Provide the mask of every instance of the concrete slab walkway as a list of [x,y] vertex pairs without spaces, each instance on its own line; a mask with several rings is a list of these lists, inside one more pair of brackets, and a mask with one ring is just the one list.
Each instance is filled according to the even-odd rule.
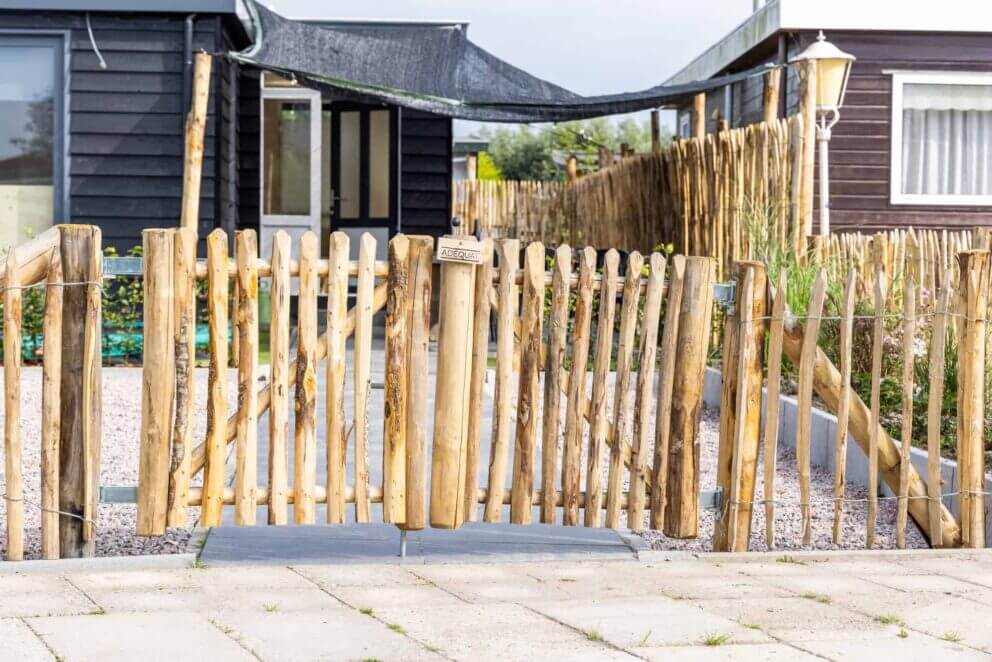
[[952,552],[709,555],[704,558],[669,560],[655,552],[646,560],[364,565],[348,563],[314,565],[105,570],[18,574],[19,564],[0,564],[0,660],[242,660],[786,660],[828,659],[989,660],[992,647],[992,553]]

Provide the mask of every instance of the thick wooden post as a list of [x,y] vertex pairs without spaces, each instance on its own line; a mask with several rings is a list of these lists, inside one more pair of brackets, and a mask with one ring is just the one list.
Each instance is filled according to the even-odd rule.
[[442,260],[440,271],[440,324],[437,349],[438,355],[431,484],[430,519],[432,528],[459,528],[464,520],[464,492],[468,421],[468,399],[470,379],[473,299],[475,267],[471,264]]
[[198,230],[198,222],[204,148],[204,139],[207,116],[212,58],[209,53],[198,53],[195,57],[192,102],[186,119],[185,136],[184,180],[183,189],[181,227],[191,229],[195,234]]
[[298,315],[298,341],[295,389],[294,486],[294,523],[299,524],[315,524],[316,448],[317,340],[317,292],[318,288],[317,263],[319,252],[319,241],[314,233],[307,231],[300,240]]
[[[271,268],[272,274],[270,324],[270,380],[271,392],[269,417],[268,472],[269,495],[267,520],[270,525],[286,525],[288,518],[288,445],[289,396],[290,306],[291,281],[289,273],[291,249],[290,237],[285,231],[278,231],[272,238]],[[332,495],[328,479],[327,500],[329,513],[332,506]],[[332,435],[333,427],[328,425],[328,436]],[[343,415],[338,425],[344,426]],[[329,296],[328,309],[333,305]],[[328,278],[329,284],[333,277],[330,273]],[[328,378],[328,391],[332,388]]]
[[985,547],[984,488],[984,369],[985,364],[989,277],[992,266],[989,250],[964,251],[958,255],[962,306],[964,317],[959,352],[959,367],[967,363],[967,369],[958,369],[958,457],[961,532],[962,546],[972,548]]
[[485,401],[484,389],[488,366],[491,307],[490,293],[495,273],[493,269],[494,242],[488,238],[483,240],[482,264],[476,271],[475,278],[471,375],[469,402],[468,439],[465,472],[464,510],[468,521],[476,521],[478,517],[478,492],[480,468],[479,464]]
[[698,536],[699,471],[699,443],[698,436],[706,358],[709,344],[714,264],[711,258],[691,257],[686,259],[681,305],[679,330],[675,354],[677,358],[673,382],[669,446],[669,459],[664,529],[665,535],[678,538],[692,538]]
[[208,421],[204,454],[203,494],[201,501],[201,526],[208,527],[220,525],[223,505],[223,493],[225,481],[228,381],[228,305],[229,283],[227,234],[222,230],[216,228],[207,238],[208,304],[209,334]]
[[61,425],[60,416],[60,395],[62,356],[62,310],[64,293],[62,265],[59,250],[54,250],[52,254],[48,277],[48,287],[45,297],[43,332],[44,347],[42,377],[41,480],[41,515],[42,559],[58,559],[60,555],[59,526],[59,441]]
[[764,74],[763,103],[763,121],[767,123],[771,123],[777,120],[779,111],[780,83],[782,75],[782,69],[775,69]]
[[327,522],[331,524],[344,524],[346,511],[345,500],[347,443],[345,405],[346,345],[347,335],[345,330],[348,314],[348,307],[350,239],[344,232],[338,231],[331,234],[328,259],[329,269],[327,284],[326,402],[327,430],[326,466]]
[[566,179],[568,183],[573,183],[578,180],[577,159],[576,154],[571,154],[568,158],[566,164]]
[[[735,315],[727,317],[723,343],[724,354],[720,416],[720,437],[717,468],[717,485],[722,488],[731,505],[723,510],[716,522],[714,534],[714,551],[747,551],[750,535],[760,434],[764,347],[767,276],[765,265],[758,262],[740,262],[735,265],[736,294]],[[745,311],[746,282],[750,279],[749,310]],[[731,515],[736,515],[736,521],[731,521]]]
[[139,466],[136,534],[142,536],[162,536],[166,530],[174,389],[173,290],[174,236],[172,230],[144,230],[143,235],[143,269],[144,303],[141,435]]
[[175,232],[173,276],[175,383],[176,396],[170,470],[167,527],[181,527],[186,525],[190,477],[190,465],[192,450],[194,387],[196,304],[195,288],[196,234],[191,228],[181,228]]
[[256,520],[257,503],[257,448],[258,424],[257,413],[258,351],[259,324],[258,317],[258,247],[254,230],[243,230],[236,235],[236,264],[237,268],[236,333],[239,337],[238,380],[238,407],[235,476],[235,524],[240,525],[254,525]]
[[692,137],[702,139],[706,134],[706,93],[699,93],[693,97],[692,126]]
[[60,398],[61,419],[59,449],[59,510],[72,515],[60,515],[60,554],[65,558],[92,556],[96,549],[90,520],[96,511],[96,503],[99,457],[100,422],[99,281],[101,274],[100,231],[96,228],[80,225],[61,225],[61,253],[64,281],[88,285],[65,288],[63,293],[62,360]]
[[384,435],[382,468],[383,482],[383,522],[403,524],[406,512],[405,498],[406,438],[407,368],[409,351],[408,346],[409,333],[408,329],[409,267],[409,238],[399,233],[389,243],[389,268],[387,302],[385,350],[386,354],[385,383]]
[[406,443],[406,472],[405,521],[401,528],[409,530],[419,530],[424,528],[426,523],[426,456],[429,385],[428,373],[431,318],[433,238],[426,236],[410,237],[409,256],[409,294],[407,300],[409,351],[407,370]]

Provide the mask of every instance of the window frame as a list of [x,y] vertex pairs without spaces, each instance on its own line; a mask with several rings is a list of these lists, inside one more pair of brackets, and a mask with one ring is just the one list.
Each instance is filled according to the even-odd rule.
[[903,108],[904,88],[906,84],[961,85],[992,86],[992,71],[955,71],[907,70],[905,71],[886,71],[892,78],[890,146],[890,201],[891,205],[942,206],[971,206],[992,207],[992,195],[907,194],[902,192],[902,174]]
[[0,46],[10,46],[23,45],[29,47],[50,46],[54,49],[55,61],[53,76],[54,99],[53,120],[55,124],[53,128],[53,225],[70,222],[70,174],[69,164],[70,124],[69,111],[71,107],[70,88],[71,56],[71,30],[31,29],[0,29]]

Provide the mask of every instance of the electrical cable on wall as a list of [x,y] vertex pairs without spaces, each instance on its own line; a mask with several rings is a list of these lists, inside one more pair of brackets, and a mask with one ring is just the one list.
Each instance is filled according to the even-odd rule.
[[107,64],[100,51],[96,42],[91,23],[90,13],[86,12],[86,24],[89,40],[95,54],[99,62],[99,65],[102,70],[107,70]]

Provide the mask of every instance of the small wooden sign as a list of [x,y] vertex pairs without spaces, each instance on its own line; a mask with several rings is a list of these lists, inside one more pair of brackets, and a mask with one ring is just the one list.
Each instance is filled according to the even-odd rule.
[[469,238],[445,236],[438,239],[436,258],[439,262],[454,262],[467,264],[478,265],[482,263],[482,242],[473,238]]

